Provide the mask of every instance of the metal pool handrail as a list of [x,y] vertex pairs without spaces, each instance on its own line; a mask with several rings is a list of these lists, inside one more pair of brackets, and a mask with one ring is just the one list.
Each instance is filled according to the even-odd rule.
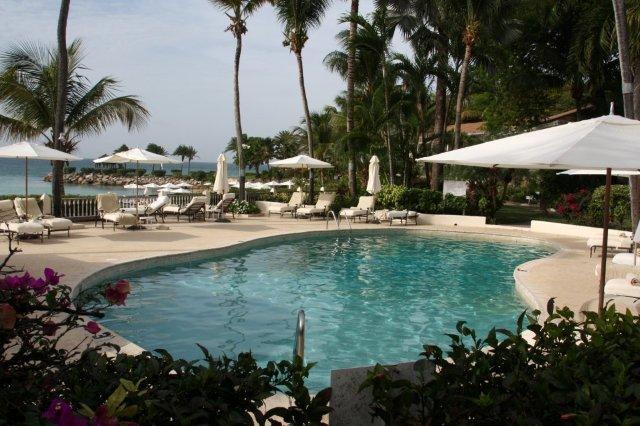
[[305,337],[305,314],[304,310],[299,310],[297,320],[295,336],[294,343],[294,348],[293,352],[294,358],[297,357],[304,359]]

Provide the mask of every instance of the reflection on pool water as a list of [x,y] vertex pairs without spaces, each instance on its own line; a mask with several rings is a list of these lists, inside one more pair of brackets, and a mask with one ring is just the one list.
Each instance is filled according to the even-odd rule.
[[513,328],[514,321],[525,307],[515,294],[512,273],[517,265],[549,254],[552,250],[543,246],[479,240],[451,236],[398,232],[394,233],[311,237],[280,244],[272,244],[198,262],[139,272],[129,276],[133,289],[126,306],[108,310],[104,324],[146,349],[165,348],[177,356],[192,359],[200,357],[196,342],[208,347],[214,354],[231,354],[251,350],[259,361],[291,359],[297,310],[305,309],[307,319],[306,359],[317,363],[311,374],[309,385],[316,390],[329,384],[329,372],[334,369],[381,363],[392,363],[416,359],[424,343],[435,343],[445,348],[449,339],[442,334],[453,331],[458,320],[465,319],[482,334],[493,326]]

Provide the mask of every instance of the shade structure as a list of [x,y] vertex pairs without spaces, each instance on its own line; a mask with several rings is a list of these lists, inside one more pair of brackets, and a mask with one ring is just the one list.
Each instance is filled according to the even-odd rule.
[[76,156],[35,143],[25,141],[0,147],[0,157],[5,158],[11,158],[24,159],[25,161],[25,212],[28,216],[28,202],[26,202],[28,198],[28,163],[30,159],[54,161],[70,161],[81,160],[81,158]]
[[177,186],[181,188],[190,188],[194,185],[192,185],[184,181],[182,181],[178,183]]
[[[136,170],[139,170],[139,164],[146,164],[158,165],[167,164],[180,164],[180,161],[139,148],[134,148],[127,151],[119,152],[110,156],[99,158],[92,161],[95,163],[118,163],[116,164],[132,163],[136,164]],[[136,189],[136,216],[139,223],[138,203],[139,205],[138,194],[138,189]],[[136,185],[138,185],[139,179],[138,173],[136,173]]]
[[166,183],[162,185],[161,184],[160,188],[167,189],[177,189],[181,188],[177,185],[172,183]]
[[379,160],[377,156],[373,155],[370,160],[367,187],[366,189],[369,194],[375,195],[380,191],[381,187],[379,172]]
[[609,211],[612,169],[623,171],[638,171],[640,164],[640,121],[630,119],[614,115],[609,115],[516,135],[473,146],[418,159],[418,161],[426,162],[485,167],[540,169],[579,169],[606,170],[606,183],[604,205],[603,238],[602,238],[603,250],[600,273],[599,300],[599,311],[603,310],[609,221]]
[[[561,175],[606,175],[606,169],[597,170],[585,169],[570,169],[556,174]],[[640,171],[633,171],[617,170],[618,169],[610,171],[612,176],[627,177],[636,175],[640,175]]]
[[214,183],[212,189],[215,192],[219,194],[224,194],[229,191],[229,187],[227,165],[226,158],[224,154],[220,154],[217,159],[217,170]]
[[142,186],[145,188],[157,189],[161,187],[160,186],[154,183],[149,183]]
[[276,167],[298,169],[313,169],[334,168],[331,164],[311,157],[304,154],[293,157],[280,160],[270,161],[269,166]]

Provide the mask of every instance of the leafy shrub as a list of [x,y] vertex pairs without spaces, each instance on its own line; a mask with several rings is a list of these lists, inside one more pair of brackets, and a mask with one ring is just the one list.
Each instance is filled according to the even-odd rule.
[[146,170],[144,169],[137,169],[135,172],[135,174],[139,177],[144,176],[146,174]]
[[173,169],[170,171],[172,176],[177,177],[181,177],[182,175],[182,171],[179,169]]
[[337,193],[334,202],[332,205],[332,210],[337,214],[343,209],[352,207],[358,205],[358,197],[352,197],[347,194],[341,193]]
[[378,208],[397,210],[414,210],[423,213],[438,213],[440,204],[442,200],[442,193],[428,189],[414,188],[409,188],[399,185],[384,185],[381,190],[377,195],[376,201]]
[[589,191],[584,188],[573,194],[563,194],[560,198],[560,200],[557,204],[555,209],[558,214],[569,220],[574,220],[584,213],[584,211],[589,203],[591,198]]
[[396,185],[383,185],[380,191],[377,195],[377,202],[380,208],[385,209],[390,209],[392,210],[401,209],[404,194],[407,190],[406,186]]
[[[612,226],[624,229],[632,229],[631,222],[630,197],[629,190],[627,185],[612,185],[611,190],[611,199],[610,206]],[[603,222],[603,209],[605,186],[600,186],[594,190],[590,201],[587,208],[590,223],[594,226],[602,226]]]
[[466,211],[466,207],[467,203],[466,197],[462,196],[455,196],[449,193],[444,196],[444,197],[440,205],[439,212],[446,214],[463,215]]
[[153,176],[156,177],[164,177],[166,174],[166,170],[153,170],[152,173]]
[[84,174],[88,174],[95,173],[97,169],[88,167],[83,167],[80,169],[80,173]]
[[248,201],[244,200],[235,200],[229,207],[229,211],[235,214],[257,214],[261,212],[257,205]]
[[75,173],[76,171],[76,167],[69,166],[65,166],[63,170],[64,174],[68,174]]
[[203,181],[206,180],[207,174],[206,172],[201,170],[196,170],[198,171],[191,171],[190,173],[190,177],[194,179],[199,181]]
[[105,175],[111,175],[115,174],[118,169],[114,169],[110,168],[111,169],[106,169],[100,170],[100,174],[101,173]]
[[[616,312],[612,305],[601,316],[593,312],[585,312],[585,321],[577,322],[569,308],[558,310],[543,322],[539,321],[539,312],[519,317],[515,331],[492,329],[485,338],[480,338],[462,322],[457,323],[457,334],[451,334],[451,349],[445,353],[438,346],[424,345],[423,357],[414,366],[418,379],[415,383],[393,380],[386,368],[376,365],[360,388],[373,391],[372,414],[390,424],[557,424],[563,422],[578,424],[633,424],[640,415],[640,360],[637,355],[640,344],[640,317]],[[529,344],[520,334],[525,328],[525,318],[528,322],[526,329],[534,335],[534,344]]]

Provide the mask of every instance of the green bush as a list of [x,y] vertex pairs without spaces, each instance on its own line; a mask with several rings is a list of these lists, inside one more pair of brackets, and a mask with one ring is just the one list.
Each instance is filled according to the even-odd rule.
[[[425,345],[422,359],[414,364],[417,380],[413,382],[392,379],[387,369],[377,364],[360,388],[372,390],[373,402],[370,407],[373,415],[392,425],[409,424],[452,424],[519,424],[538,425],[568,422],[572,424],[635,424],[640,415],[640,359],[637,354],[640,343],[640,317],[616,312],[611,305],[601,316],[594,312],[585,312],[585,321],[575,321],[573,312],[566,308],[557,311],[540,323],[537,310],[530,316],[521,314],[515,331],[493,329],[482,339],[462,321],[457,324],[457,333],[451,335],[450,347],[445,354],[439,346]],[[526,329],[532,336],[533,344],[529,344],[520,334]]]
[[256,214],[260,213],[260,210],[256,204],[249,202],[245,200],[235,200],[229,207],[229,211],[235,214]]
[[207,172],[199,170],[195,171],[191,171],[190,173],[190,177],[196,180],[201,181],[205,181],[207,177]]
[[377,195],[377,201],[379,208],[384,209],[388,209],[393,210],[402,209],[402,204],[404,195],[407,190],[406,186],[396,185],[383,185],[380,191]]
[[414,188],[409,188],[399,185],[384,185],[381,189],[376,198],[377,208],[396,210],[412,210],[424,213],[438,213],[440,205],[442,201],[442,193],[428,189]]
[[173,177],[181,177],[182,175],[182,171],[179,169],[172,169],[170,172]]
[[96,169],[94,168],[84,167],[80,169],[80,173],[85,174],[95,173],[96,171]]
[[100,170],[100,174],[101,173],[105,175],[111,175],[115,174],[118,169],[114,169],[110,168],[112,169],[106,169]]
[[166,170],[154,170],[153,172],[152,170],[152,175],[155,177],[164,177],[166,174]]
[[76,167],[69,166],[65,166],[63,170],[64,174],[68,174],[75,173],[76,171]]
[[[631,230],[631,222],[630,197],[628,185],[612,185],[611,190],[611,201],[610,206],[612,227]],[[588,219],[592,226],[602,226],[603,222],[603,207],[605,186],[600,186],[594,190],[587,208]]]
[[467,205],[466,197],[462,196],[455,196],[449,193],[445,195],[441,203],[439,208],[440,212],[446,214],[461,215],[465,213]]
[[135,171],[135,174],[139,177],[144,176],[146,174],[146,170],[144,169],[139,169]]

